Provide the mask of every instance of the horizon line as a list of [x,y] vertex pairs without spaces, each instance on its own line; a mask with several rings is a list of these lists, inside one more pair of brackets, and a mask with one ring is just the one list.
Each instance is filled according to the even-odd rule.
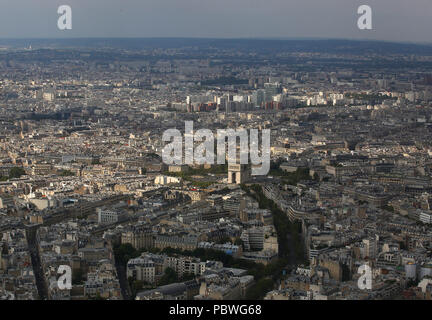
[[71,40],[87,40],[91,39],[108,40],[135,40],[158,39],[173,40],[177,39],[200,40],[251,40],[274,41],[326,41],[341,41],[364,42],[376,42],[411,45],[422,45],[431,46],[432,42],[420,41],[400,41],[379,39],[357,38],[342,38],[320,37],[210,37],[178,36],[165,36],[143,37],[128,36],[122,37],[111,37],[91,36],[87,37],[83,36],[72,36],[70,37],[14,37],[8,38],[0,37],[0,41],[20,41],[51,40],[55,41],[56,40],[64,41]]

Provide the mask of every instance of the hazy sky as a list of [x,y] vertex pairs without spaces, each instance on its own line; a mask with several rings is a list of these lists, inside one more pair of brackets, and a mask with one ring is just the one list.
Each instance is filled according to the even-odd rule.
[[[299,38],[297,37],[372,39],[395,41],[432,42],[432,0],[0,0],[0,38],[99,37],[214,37],[221,38],[254,37]],[[373,30],[358,30],[357,25],[358,16],[357,8],[361,5],[370,5],[373,11]],[[58,7],[66,4],[72,7],[72,30],[59,31],[57,27]]]

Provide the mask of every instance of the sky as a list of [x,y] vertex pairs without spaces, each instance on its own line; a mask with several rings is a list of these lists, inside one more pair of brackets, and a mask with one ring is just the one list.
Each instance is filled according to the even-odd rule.
[[[57,38],[80,37],[191,37],[214,38],[324,38],[367,39],[406,42],[421,42],[432,43],[432,0],[0,0],[0,38]],[[357,10],[360,5],[369,5],[372,9],[372,30],[359,30],[357,26],[358,15]],[[60,5],[69,5],[72,9],[72,30],[59,30],[56,23],[60,16],[56,11]]]

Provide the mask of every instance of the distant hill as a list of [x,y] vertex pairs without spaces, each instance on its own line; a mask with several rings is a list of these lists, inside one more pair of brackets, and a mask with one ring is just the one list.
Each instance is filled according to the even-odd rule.
[[17,48],[25,49],[31,45],[32,49],[49,48],[53,48],[57,49],[64,48],[111,48],[136,50],[158,48],[165,49],[174,48],[194,48],[198,50],[225,49],[233,49],[241,51],[253,51],[259,53],[268,53],[277,51],[292,52],[308,52],[350,54],[369,54],[373,53],[382,54],[411,54],[432,55],[432,45],[371,41],[324,39],[315,40],[307,39],[286,40],[274,39],[213,39],[191,38],[72,38],[68,39],[0,39],[0,47]]

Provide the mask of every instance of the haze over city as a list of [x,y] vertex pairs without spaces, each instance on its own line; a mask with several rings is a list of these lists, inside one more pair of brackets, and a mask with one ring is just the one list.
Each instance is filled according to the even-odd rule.
[[[432,10],[432,2],[428,0],[414,0],[410,1],[400,0],[328,0],[324,1],[310,0],[269,0],[265,1],[255,0],[221,0],[217,1],[205,0],[128,0],[124,1],[110,0],[43,0],[2,0],[0,6],[0,38],[52,38],[87,37],[182,37],[227,38],[323,38],[368,39],[391,41],[418,42],[432,42],[431,34],[432,24],[430,17]],[[71,6],[73,13],[73,30],[61,31],[56,28],[57,8],[65,4]],[[358,30],[357,25],[357,8],[365,3],[373,9],[373,30]]]

